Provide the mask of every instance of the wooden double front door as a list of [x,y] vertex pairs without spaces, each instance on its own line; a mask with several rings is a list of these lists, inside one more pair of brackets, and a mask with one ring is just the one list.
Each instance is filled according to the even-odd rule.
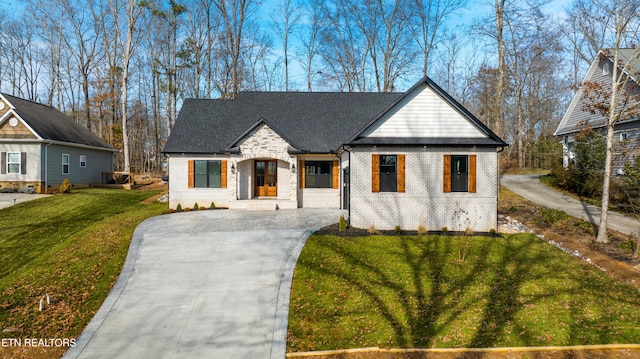
[[255,160],[255,166],[254,170],[255,176],[255,197],[277,197],[277,160]]

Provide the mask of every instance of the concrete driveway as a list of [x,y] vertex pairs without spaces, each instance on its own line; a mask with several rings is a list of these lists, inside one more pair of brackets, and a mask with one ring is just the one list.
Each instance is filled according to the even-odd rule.
[[15,193],[0,193],[0,209],[6,208],[16,204],[48,196],[51,195],[41,194],[37,194]]
[[[501,178],[501,184],[512,191],[542,206],[564,211],[569,214],[575,217],[587,220],[595,224],[599,224],[601,210],[600,207],[590,205],[563,194],[552,189],[540,182],[540,175],[503,175]],[[638,234],[640,230],[640,222],[633,218],[609,211],[608,228],[627,234],[632,235]]]
[[298,209],[271,211],[211,210],[158,216],[144,221],[135,231],[123,271],[105,302],[79,338],[76,347],[69,349],[64,358],[285,358],[290,285],[297,257],[311,232],[321,227],[338,221],[342,210]]

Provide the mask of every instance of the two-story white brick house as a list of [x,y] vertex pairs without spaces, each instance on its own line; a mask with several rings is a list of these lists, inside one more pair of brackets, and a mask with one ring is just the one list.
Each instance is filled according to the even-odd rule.
[[317,208],[322,207],[347,209],[352,227],[392,229],[399,225],[402,229],[417,229],[419,225],[435,231],[441,229],[487,231],[497,228],[498,154],[507,144],[426,76],[405,93],[334,93],[242,92],[234,100],[186,100],[163,152],[169,157],[169,208],[184,207],[217,205],[237,209]]

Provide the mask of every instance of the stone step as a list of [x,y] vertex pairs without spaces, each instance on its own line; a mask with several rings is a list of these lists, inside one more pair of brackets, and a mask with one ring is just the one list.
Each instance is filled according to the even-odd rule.
[[259,200],[257,201],[253,201],[249,203],[246,209],[249,210],[277,210],[278,208],[277,203],[274,201],[263,201]]

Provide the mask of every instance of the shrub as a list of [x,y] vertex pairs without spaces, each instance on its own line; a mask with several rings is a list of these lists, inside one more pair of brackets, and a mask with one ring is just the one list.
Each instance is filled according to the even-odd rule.
[[448,232],[448,228],[445,226],[441,228],[441,230],[443,234],[447,234]]
[[192,208],[186,207],[182,210],[185,212],[188,212],[192,210],[190,209]]
[[30,186],[24,186],[18,190],[18,192],[23,193],[30,194],[34,194],[36,192],[34,188]]
[[348,221],[345,219],[344,215],[341,215],[339,221],[339,231],[342,232],[346,232],[347,228],[348,228]]
[[591,129],[587,129],[576,135],[576,142],[573,151],[575,154],[575,161],[569,167],[570,178],[568,184],[569,190],[583,196],[593,197],[601,195],[604,170],[606,148],[606,144],[603,137],[597,132]]
[[58,191],[61,193],[70,193],[71,189],[71,185],[70,181],[66,178],[65,178],[60,186]]
[[15,189],[7,187],[4,188],[3,187],[1,191],[0,189],[0,193],[15,193],[16,191]]
[[199,206],[197,202],[196,202],[193,207],[193,210],[197,211],[199,208]]
[[374,225],[371,225],[368,230],[368,233],[371,235],[378,234],[379,232],[375,227]]
[[428,233],[428,231],[425,225],[421,223],[422,224],[419,224],[417,231],[419,235],[424,235]]
[[624,172],[620,179],[622,183],[619,188],[613,189],[611,193],[618,192],[622,192],[620,202],[625,210],[638,216],[640,215],[640,154],[634,160],[634,161],[625,165]]
[[215,209],[216,207],[214,202],[212,201],[210,205],[210,209]]
[[202,206],[201,206],[197,209],[202,210],[206,210],[206,207]]
[[543,182],[552,186],[556,186],[570,191],[571,175],[568,169],[560,165],[552,168],[551,172],[549,176],[545,176]]
[[176,212],[182,212],[183,210],[182,206],[180,205],[182,204],[178,204],[176,208]]
[[401,227],[399,226],[395,226],[394,230],[396,234],[400,234],[401,232]]
[[496,235],[497,231],[496,233],[496,229],[492,228],[489,230],[489,233],[492,235]]
[[552,225],[559,221],[564,220],[571,218],[572,217],[568,214],[566,212],[554,209],[540,208],[539,212],[547,224]]

